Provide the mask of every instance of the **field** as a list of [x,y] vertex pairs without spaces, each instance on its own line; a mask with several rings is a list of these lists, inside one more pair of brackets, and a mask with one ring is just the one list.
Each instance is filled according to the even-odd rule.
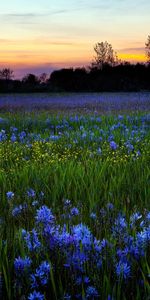
[[71,95],[55,95],[52,102],[52,96],[42,96],[33,97],[32,102],[29,95],[0,95],[0,238],[0,300],[19,300],[79,299],[126,300],[148,300],[150,296],[150,93],[144,94],[133,94]]

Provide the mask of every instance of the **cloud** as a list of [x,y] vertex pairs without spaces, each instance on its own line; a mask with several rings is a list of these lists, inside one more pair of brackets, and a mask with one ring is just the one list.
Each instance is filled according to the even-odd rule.
[[145,52],[145,48],[143,47],[134,47],[130,48],[126,48],[117,50],[121,53],[141,53]]
[[63,14],[70,13],[70,11],[78,10],[76,9],[56,9],[58,10],[54,10],[41,13],[28,12],[26,13],[3,13],[3,14],[1,13],[0,15],[5,18],[19,19],[20,18],[35,18],[49,16]]

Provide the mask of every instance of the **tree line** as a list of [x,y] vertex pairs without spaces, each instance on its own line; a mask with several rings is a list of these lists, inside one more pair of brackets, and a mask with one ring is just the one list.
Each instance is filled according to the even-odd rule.
[[117,54],[113,49],[111,44],[106,41],[97,43],[94,48],[95,57],[91,64],[88,68],[66,68],[54,71],[53,71],[49,77],[46,73],[42,73],[39,77],[33,74],[28,74],[21,80],[15,80],[13,70],[6,68],[0,70],[0,92],[91,92],[114,91],[133,91],[150,90],[150,35],[149,35],[145,44],[145,48],[147,61],[144,63],[138,63],[134,64],[127,62],[123,62],[119,60]]

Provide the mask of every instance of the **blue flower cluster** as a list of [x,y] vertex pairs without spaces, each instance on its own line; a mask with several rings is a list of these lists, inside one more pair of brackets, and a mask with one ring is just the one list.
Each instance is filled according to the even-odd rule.
[[[121,213],[115,212],[114,204],[108,203],[101,214],[102,208],[99,214],[92,212],[89,219],[92,221],[91,228],[82,222],[76,222],[82,217],[79,208],[72,206],[71,201],[67,199],[64,202],[64,221],[66,213],[67,221],[69,213],[69,223],[58,223],[56,218],[50,208],[44,205],[37,209],[35,216],[35,227],[30,231],[22,230],[22,237],[25,249],[26,257],[22,258],[20,256],[14,260],[14,264],[16,280],[20,279],[22,286],[24,285],[24,277],[28,276],[28,290],[32,291],[27,295],[28,299],[47,299],[48,293],[53,293],[54,283],[55,281],[55,286],[59,285],[61,280],[61,293],[59,290],[57,295],[63,299],[100,299],[103,292],[101,284],[98,283],[104,280],[104,270],[108,271],[112,286],[112,291],[115,284],[124,284],[127,290],[131,283],[136,286],[136,282],[142,280],[144,271],[141,267],[141,263],[146,257],[150,243],[150,212],[145,210],[144,214],[136,211],[128,218]],[[102,218],[107,222],[105,226],[109,225],[109,233],[100,240],[95,236],[102,231]],[[113,295],[108,294],[106,299],[113,299]],[[148,280],[149,274],[145,274]]]

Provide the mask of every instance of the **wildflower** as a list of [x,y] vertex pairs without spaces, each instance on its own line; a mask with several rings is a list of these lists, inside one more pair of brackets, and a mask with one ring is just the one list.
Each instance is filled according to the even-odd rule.
[[38,205],[38,201],[33,201],[32,204],[33,207]]
[[24,259],[20,257],[16,258],[15,259],[14,264],[15,272],[19,275],[23,273],[24,271],[29,269],[31,265],[31,261],[32,262],[30,258],[29,257],[25,257]]
[[148,212],[146,216],[146,220],[149,221],[150,221],[150,212]]
[[97,216],[96,217],[96,213],[92,212],[90,215],[90,218],[94,220],[95,220]]
[[117,263],[116,268],[116,273],[117,277],[121,278],[126,279],[130,277],[131,269],[130,265],[126,262],[119,261],[119,263]]
[[93,286],[89,286],[86,290],[86,298],[89,299],[94,299],[96,296],[96,298],[99,297],[98,293],[95,287]]
[[90,281],[89,277],[86,276],[82,277],[81,276],[76,279],[76,284],[79,285],[84,284],[82,283],[89,284],[90,282]]
[[33,198],[37,195],[36,194],[34,190],[30,188],[30,189],[27,190],[27,195],[29,198]]
[[60,136],[56,135],[50,135],[50,140],[55,141],[59,140],[60,138]]
[[16,206],[12,211],[12,216],[15,217],[19,215],[22,211],[22,205],[18,205],[20,206]]
[[64,199],[64,206],[66,207],[70,207],[71,203],[71,200],[67,199]]
[[100,147],[97,149],[97,154],[100,155],[102,154],[102,151]]
[[135,225],[136,221],[140,220],[142,217],[142,215],[138,212],[134,213],[133,213],[130,218],[131,226],[131,227]]
[[120,231],[125,229],[126,227],[127,229],[127,223],[125,217],[120,214],[119,214],[115,221],[115,227],[113,228],[117,229],[115,230],[119,232],[119,229]]
[[23,131],[19,134],[19,138],[21,142],[23,142],[25,137],[26,137],[26,135],[25,131]]
[[15,134],[13,133],[10,138],[11,142],[14,143],[17,139]]
[[32,294],[31,292],[28,298],[28,300],[44,300],[44,295],[39,292],[34,291]]
[[112,203],[107,203],[107,209],[109,210],[113,210],[114,206]]
[[44,192],[42,190],[39,195],[40,198],[43,198],[44,196]]
[[12,191],[8,191],[6,194],[8,200],[10,200],[14,197],[14,193]]
[[26,244],[29,250],[32,251],[36,251],[40,249],[41,247],[41,243],[38,238],[38,234],[34,228],[31,233],[27,232],[25,236],[24,234],[24,239],[26,242]]
[[117,144],[113,141],[110,142],[110,147],[112,150],[116,150],[118,148]]
[[19,215],[20,213],[21,215],[21,212],[25,210],[26,208],[27,210],[27,206],[28,207],[26,203],[22,204],[20,204],[20,205],[15,207],[12,211],[12,215],[15,217]]
[[84,247],[89,248],[91,247],[92,241],[92,235],[90,231],[87,226],[86,226],[81,223],[82,224],[79,224],[73,227],[73,235],[75,240],[77,244],[80,244],[80,241]]
[[124,119],[123,115],[118,115],[118,120],[123,120]]
[[24,229],[21,230],[22,236],[23,239],[27,234],[27,231]]
[[50,272],[50,265],[47,261],[43,261],[45,262],[42,262],[40,266],[36,269],[35,277],[39,279],[41,284],[44,285],[46,285],[47,284]]
[[10,126],[10,131],[15,132],[19,131],[18,130],[18,128],[12,126],[11,128]]
[[136,153],[136,156],[141,156],[141,153],[139,149]]
[[37,212],[37,213],[35,218],[37,223],[43,223],[43,225],[47,225],[45,224],[52,223],[50,224],[54,223],[55,218],[52,213],[51,209],[50,209],[45,205],[44,205],[38,209]]
[[79,215],[79,211],[77,207],[73,207],[71,210],[71,214],[72,216],[76,216]]

